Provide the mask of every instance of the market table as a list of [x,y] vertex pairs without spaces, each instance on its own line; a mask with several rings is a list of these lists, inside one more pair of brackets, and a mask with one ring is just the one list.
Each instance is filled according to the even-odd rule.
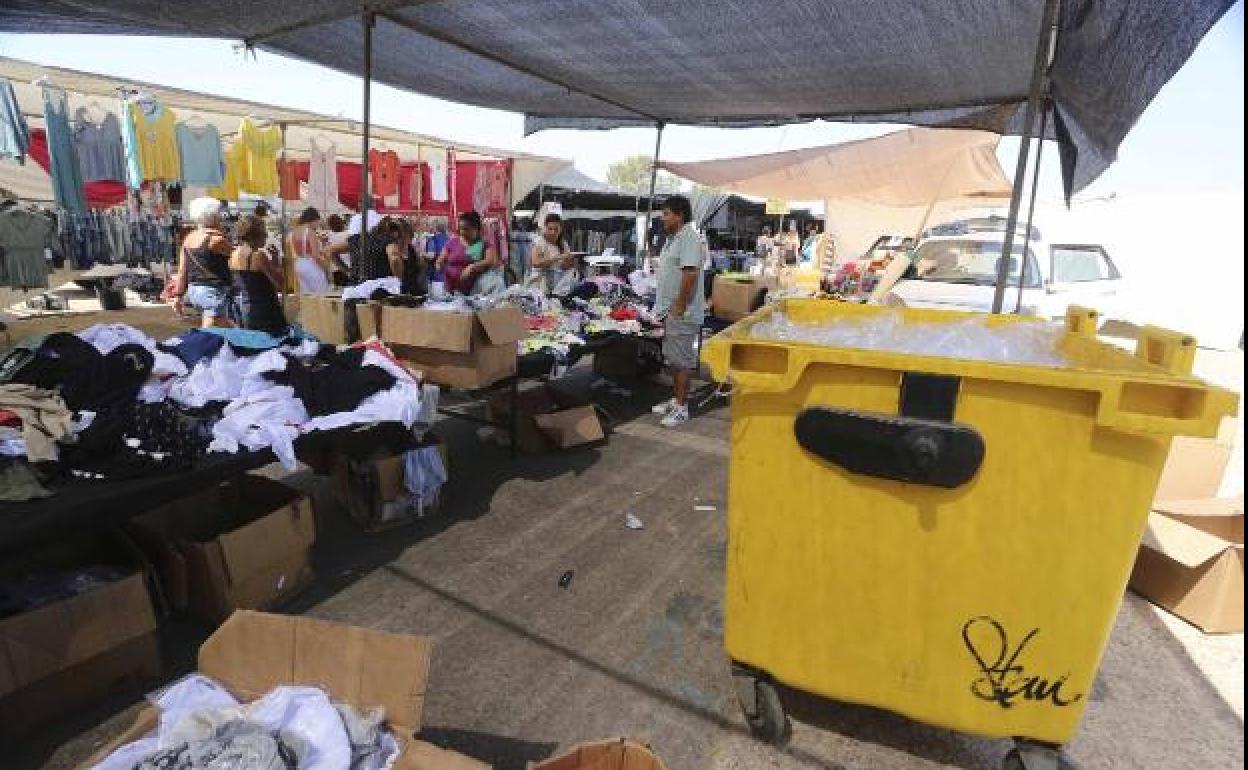
[[[210,454],[191,471],[109,482],[74,479],[52,485],[53,497],[19,503],[0,503],[0,555],[114,527],[131,518],[207,489],[244,473],[266,466],[277,460],[271,450]],[[329,447],[345,454],[373,451],[380,445],[400,451],[412,443],[411,435],[399,423],[382,423],[307,434],[296,441],[297,451],[315,451]]]

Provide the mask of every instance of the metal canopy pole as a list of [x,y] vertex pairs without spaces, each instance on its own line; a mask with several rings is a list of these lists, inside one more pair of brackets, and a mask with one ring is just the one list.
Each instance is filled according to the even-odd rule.
[[[284,308],[287,300],[287,290],[289,286],[287,262],[288,255],[286,249],[288,231],[287,226],[287,201],[279,186],[279,228],[281,263],[283,268],[283,275],[288,279],[283,281],[281,296],[282,303]],[[281,139],[280,162],[280,167],[283,173],[288,173],[286,168],[287,160],[287,125],[284,121],[279,123]]]
[[[1037,140],[1038,145],[1035,159],[1026,228],[1027,238],[1030,239],[1034,216],[1044,147],[1044,137],[1047,130],[1049,101],[1045,99],[1045,110],[1042,112],[1039,136]],[[1021,314],[1022,310],[1023,294],[1027,280],[1029,260],[1027,258],[1028,249],[1024,248],[1018,288],[1017,298],[1014,313]]]
[[651,249],[650,229],[654,210],[654,201],[658,169],[657,165],[660,159],[662,136],[666,124],[662,122],[656,122],[656,141],[649,187],[649,196],[647,214],[645,225],[645,241],[643,256],[649,257]]
[[1024,182],[1029,158],[1030,142],[1035,124],[1036,114],[1041,107],[1042,94],[1046,91],[1047,75],[1052,58],[1058,20],[1059,0],[1046,0],[1041,30],[1036,52],[1028,99],[1024,115],[1024,123],[1001,256],[999,260],[992,309],[992,313],[1002,313],[1009,280],[1009,271]]
[[362,146],[361,159],[362,171],[359,210],[361,219],[360,250],[363,254],[365,241],[370,237],[370,229],[368,225],[368,215],[371,204],[369,162],[371,123],[372,46],[372,34],[375,23],[375,15],[369,11],[362,15],[364,52],[363,107]]

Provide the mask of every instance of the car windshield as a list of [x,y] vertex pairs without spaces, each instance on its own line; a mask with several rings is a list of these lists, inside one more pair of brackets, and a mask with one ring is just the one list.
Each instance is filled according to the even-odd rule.
[[[943,240],[922,244],[914,254],[914,263],[919,279],[924,281],[973,285],[994,286],[997,280],[998,262],[1001,256],[1003,244],[999,242],[971,240]],[[1032,288],[1040,285],[1034,254],[1028,249],[1027,287]],[[1018,285],[1021,261],[1016,252],[1010,259],[1009,284]]]

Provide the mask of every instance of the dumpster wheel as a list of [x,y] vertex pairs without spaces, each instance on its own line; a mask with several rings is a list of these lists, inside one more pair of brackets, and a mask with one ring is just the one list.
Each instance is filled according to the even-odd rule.
[[774,683],[764,674],[739,664],[733,664],[732,671],[738,698],[751,733],[757,739],[773,745],[782,745],[790,735],[790,723],[777,689]]
[[1067,766],[1062,760],[1061,748],[1045,744],[1020,739],[1015,742],[1017,746],[1009,751],[1003,762],[1003,770],[1061,770]]

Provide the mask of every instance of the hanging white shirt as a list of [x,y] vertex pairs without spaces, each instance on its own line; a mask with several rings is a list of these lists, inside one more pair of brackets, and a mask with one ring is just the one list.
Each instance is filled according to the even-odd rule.
[[436,202],[449,202],[449,189],[448,166],[446,156],[442,154],[436,156],[429,161],[431,178],[430,185],[430,198]]

